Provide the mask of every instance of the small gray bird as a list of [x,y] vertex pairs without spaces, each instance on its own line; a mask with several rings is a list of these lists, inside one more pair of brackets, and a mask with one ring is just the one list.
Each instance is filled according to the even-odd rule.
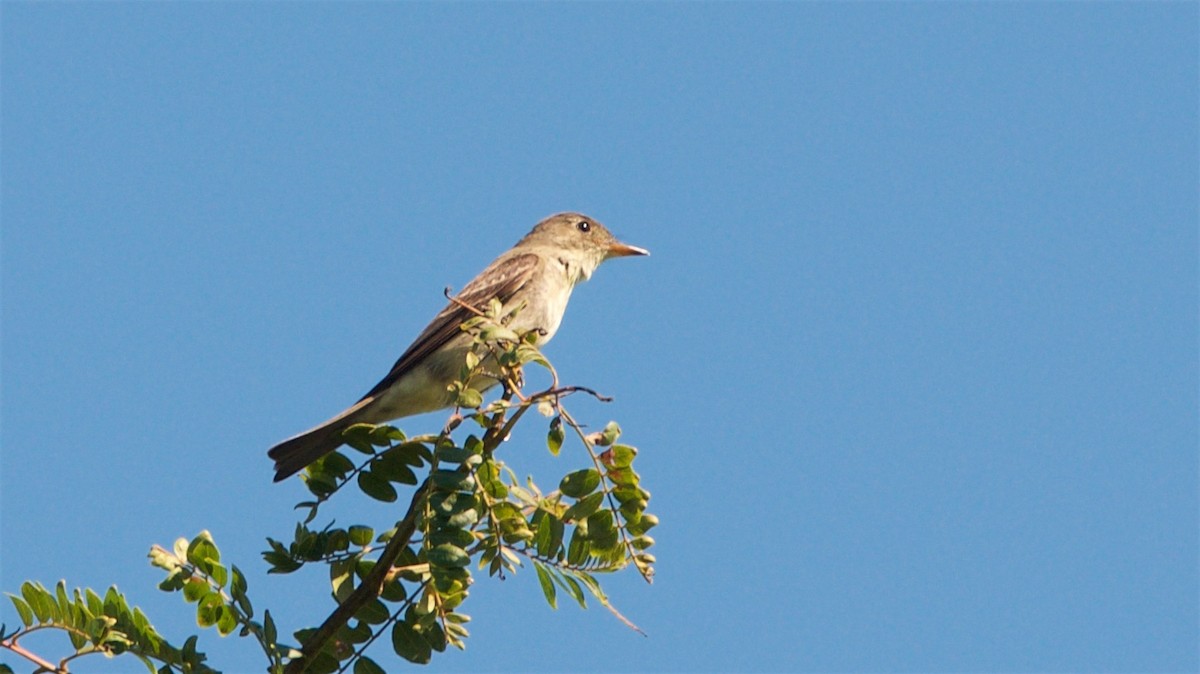
[[[521,302],[527,303],[508,326],[517,331],[541,330],[539,345],[547,342],[558,329],[574,286],[590,278],[599,265],[609,258],[636,255],[649,255],[647,250],[619,242],[602,224],[587,216],[570,212],[549,216],[466,285],[457,297],[458,301],[481,310],[494,297],[507,309]],[[275,461],[275,482],[289,477],[342,444],[341,432],[355,423],[378,423],[449,407],[456,400],[447,387],[456,380],[472,339],[458,327],[475,314],[453,301],[440,312],[403,353],[387,375],[354,405],[318,426],[274,445],[267,454]],[[487,379],[471,386],[482,392],[497,382]]]

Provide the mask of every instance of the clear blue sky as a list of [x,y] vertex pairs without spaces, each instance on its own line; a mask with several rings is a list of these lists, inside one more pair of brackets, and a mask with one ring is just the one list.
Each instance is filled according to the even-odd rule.
[[[158,593],[145,550],[206,527],[250,576],[252,594],[290,629],[317,622],[331,606],[319,574],[268,578],[258,556],[265,536],[287,536],[301,484],[273,485],[266,447],[338,411],[373,385],[441,304],[444,286],[460,286],[549,212],[581,209],[654,256],[609,263],[578,292],[549,352],[565,379],[617,396],[610,406],[577,404],[577,414],[598,425],[616,417],[636,446],[658,516],[659,580],[648,587],[633,575],[609,581],[613,601],[651,636],[634,635],[599,608],[545,607],[531,570],[502,584],[480,577],[466,610],[475,617],[469,650],[436,658],[430,671],[594,671],[599,653],[619,671],[1197,671],[1198,657],[1198,104],[1200,7],[1195,3],[510,4],[2,3],[2,590],[27,578],[123,588],[174,638],[195,629],[181,598]],[[561,475],[578,457],[549,460],[532,430],[507,450],[518,471]],[[206,634],[201,644],[227,672],[262,671],[253,645]],[[91,671],[132,671],[133,661],[84,665]],[[433,415],[403,422],[413,432],[441,425]]]

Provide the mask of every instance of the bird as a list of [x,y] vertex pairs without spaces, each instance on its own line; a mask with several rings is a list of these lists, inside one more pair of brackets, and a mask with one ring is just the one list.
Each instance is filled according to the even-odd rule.
[[[282,441],[268,450],[268,456],[275,461],[275,483],[286,479],[342,445],[342,431],[357,423],[377,424],[453,406],[457,398],[448,388],[457,378],[472,342],[472,337],[460,329],[460,325],[485,308],[492,299],[500,300],[503,312],[525,303],[507,327],[517,332],[539,331],[539,347],[549,341],[559,328],[574,286],[589,279],[602,262],[617,257],[649,255],[646,249],[620,242],[608,229],[594,218],[575,212],[561,212],[541,220],[531,231],[479,273],[440,311],[408,347],[385,376],[357,402],[321,424]],[[481,378],[470,387],[482,392],[497,383],[495,379]]]

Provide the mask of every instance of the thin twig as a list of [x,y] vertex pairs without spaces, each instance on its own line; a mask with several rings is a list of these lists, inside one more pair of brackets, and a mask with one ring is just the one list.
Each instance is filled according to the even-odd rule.
[[479,317],[484,317],[485,315],[482,311],[466,303],[457,297],[450,294],[452,289],[448,286],[444,288],[444,296],[451,302],[465,309]]
[[581,392],[589,394],[601,402],[607,403],[613,401],[614,397],[602,395],[593,389],[587,387],[571,385],[573,386],[565,386],[548,389],[530,396],[530,400],[534,400],[546,397],[562,397],[577,392]]
[[25,648],[17,643],[18,637],[0,641],[0,646],[9,650],[31,661],[39,667],[38,671],[57,672],[61,672],[65,671],[58,668],[57,666]]

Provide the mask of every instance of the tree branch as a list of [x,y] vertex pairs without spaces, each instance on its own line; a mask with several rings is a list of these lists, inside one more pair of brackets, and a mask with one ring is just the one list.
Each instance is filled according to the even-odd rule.
[[59,672],[64,671],[57,666],[19,645],[16,637],[11,639],[0,641],[0,646],[7,649],[20,656],[25,658],[39,666],[39,671],[54,672]]
[[314,656],[320,652],[328,641],[368,602],[379,597],[389,572],[403,550],[409,543],[415,531],[417,508],[427,495],[430,483],[428,477],[414,493],[406,514],[398,524],[395,532],[368,575],[319,627],[317,632],[302,645],[301,656],[290,661],[285,668],[285,674],[302,674]]

